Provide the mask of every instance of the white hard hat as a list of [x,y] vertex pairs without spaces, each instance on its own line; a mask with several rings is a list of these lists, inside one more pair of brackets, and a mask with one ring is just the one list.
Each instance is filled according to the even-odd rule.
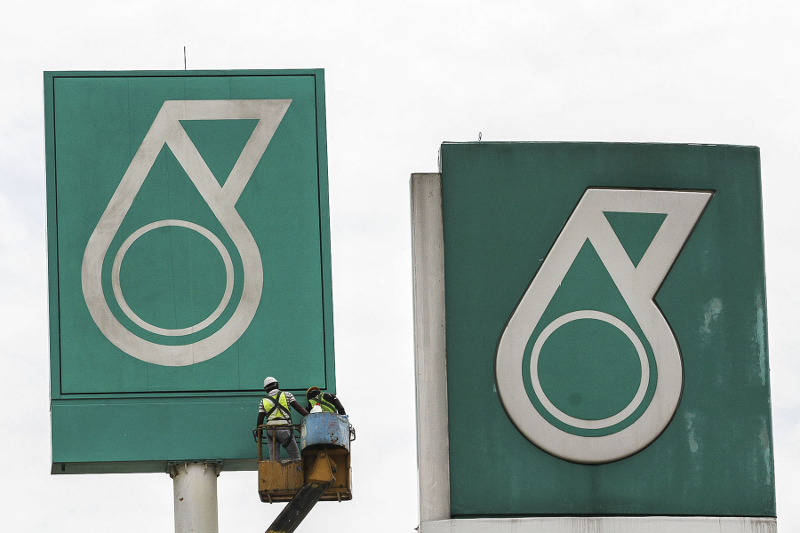
[[276,386],[278,382],[274,377],[268,376],[264,381],[264,386],[265,390],[268,386],[275,384]]

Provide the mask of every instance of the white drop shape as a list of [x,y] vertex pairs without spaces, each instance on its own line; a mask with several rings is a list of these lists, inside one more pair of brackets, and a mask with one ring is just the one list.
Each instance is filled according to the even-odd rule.
[[[208,360],[223,352],[237,341],[249,326],[258,308],[263,288],[263,270],[260,252],[255,240],[236,209],[235,205],[283,118],[292,101],[288,100],[177,100],[164,102],[90,237],[84,252],[81,276],[84,297],[92,318],[106,337],[122,351],[142,361],[165,366],[185,366]],[[163,345],[141,338],[126,328],[111,311],[102,287],[102,272],[106,254],[123,221],[162,148],[166,143],[236,247],[243,264],[242,297],[229,320],[210,336],[186,345]],[[259,120],[223,187],[215,178],[180,123],[184,120],[234,120],[239,119]],[[134,232],[135,237],[124,242],[128,246],[150,228],[164,226],[182,226],[204,235],[219,249],[219,240],[210,238],[208,230],[190,222],[171,219],[153,222]],[[185,335],[204,329],[224,311],[218,307],[211,317],[191,327],[178,330],[165,330],[148,325],[142,327],[165,335]],[[119,256],[112,270],[112,286],[123,311],[127,308],[119,283],[119,265],[122,261]],[[231,298],[233,272],[228,255],[220,250],[228,276],[223,304]]]
[[[531,442],[551,454],[570,461],[582,463],[604,463],[621,459],[642,450],[660,435],[672,418],[680,400],[683,384],[683,367],[679,346],[669,325],[654,300],[655,295],[701,216],[713,193],[708,191],[641,190],[588,188],[581,198],[506,325],[498,344],[495,363],[496,384],[503,407],[518,430]],[[658,377],[653,398],[638,420],[616,432],[602,436],[585,436],[569,433],[553,425],[537,411],[527,394],[522,373],[529,370],[533,378],[534,392],[547,410],[555,409],[537,385],[535,360],[528,369],[523,368],[525,349],[549,304],[587,239],[592,245],[640,327],[652,350]],[[634,266],[603,212],[652,213],[666,214],[664,221],[638,264]],[[593,422],[576,419],[563,420],[588,429],[609,427],[632,413],[637,406],[632,403],[623,412],[608,419]],[[580,318],[598,318],[593,310],[576,310],[554,321],[555,326]],[[609,315],[604,321],[619,328],[629,337],[631,332],[622,330]],[[635,401],[641,402],[644,392],[640,384]],[[565,415],[559,412],[550,412],[561,420]]]

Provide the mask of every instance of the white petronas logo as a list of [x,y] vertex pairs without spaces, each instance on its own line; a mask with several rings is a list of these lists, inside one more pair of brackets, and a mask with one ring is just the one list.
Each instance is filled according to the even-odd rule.
[[[549,453],[567,460],[583,463],[601,463],[614,461],[636,453],[656,439],[669,423],[680,401],[683,383],[683,368],[680,350],[669,324],[654,300],[655,295],[697,223],[713,193],[704,191],[684,191],[588,189],[580,200],[505,327],[498,345],[495,366],[497,387],[504,408],[517,429],[530,441]],[[580,416],[568,412],[569,403],[562,401],[559,406],[549,397],[540,377],[542,351],[550,339],[559,335],[569,337],[561,346],[574,342],[575,331],[607,331],[623,342],[638,361],[639,384],[631,388],[632,399],[616,405],[613,412],[595,416]],[[546,310],[584,246],[593,248],[629,310],[624,318],[596,309],[574,309],[554,317]],[[604,213],[658,214],[665,218],[636,265],[632,261]],[[592,339],[578,339],[583,347],[592,352]],[[568,355],[551,350],[550,361]],[[639,333],[630,327],[631,319]]]
[[[117,347],[132,356],[146,362],[168,366],[185,366],[205,361],[221,353],[238,340],[251,323],[260,302],[263,284],[263,272],[260,252],[255,240],[236,209],[235,205],[289,107],[291,100],[187,100],[164,102],[88,241],[84,254],[81,273],[84,298],[93,319],[104,335]],[[195,342],[179,345],[160,344],[144,339],[127,329],[112,312],[104,294],[102,279],[103,265],[110,246],[143,183],[164,145],[168,146],[235,245],[242,262],[243,272],[243,293],[237,307],[226,323],[211,335]],[[135,324],[147,331],[167,337],[180,337],[199,332],[215,322],[229,305],[234,285],[234,270],[231,255],[216,235],[206,228],[185,220],[166,219],[150,223],[138,229],[126,239],[114,257],[111,276],[113,295],[123,313]],[[218,306],[207,318],[189,327],[176,329],[160,328],[141,319],[126,302],[120,283],[120,268],[126,252],[136,240],[152,230],[168,226],[178,226],[195,231],[209,240],[221,254],[227,276],[224,294]],[[181,120],[234,120],[239,119],[259,120],[223,187],[218,182],[181,125]]]

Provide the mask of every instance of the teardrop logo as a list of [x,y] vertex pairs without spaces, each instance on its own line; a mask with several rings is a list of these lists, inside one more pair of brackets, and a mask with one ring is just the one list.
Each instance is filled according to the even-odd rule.
[[[680,401],[683,384],[683,368],[680,348],[669,324],[653,299],[712,197],[713,192],[609,189],[590,188],[584,193],[509,320],[498,343],[495,365],[497,387],[504,409],[518,430],[531,442],[554,456],[580,463],[603,463],[618,460],[640,451],[657,438],[668,425]],[[620,239],[625,232],[639,235],[632,239]]]
[[[250,325],[261,299],[264,277],[260,252],[253,236],[237,211],[235,205],[289,107],[291,100],[187,100],[164,102],[90,237],[83,256],[81,279],[84,298],[93,319],[104,335],[119,349],[140,360],[164,366],[186,366],[211,359],[233,345]],[[226,275],[224,294],[217,308],[205,319],[188,327],[170,329],[151,324],[135,313],[128,304],[120,282],[120,271],[125,254],[138,239],[152,231],[165,227],[181,227],[195,232],[209,241],[220,254]],[[125,239],[114,256],[111,271],[112,294],[106,295],[103,289],[103,266],[111,244],[161,150],[165,145],[170,149],[234,245],[242,264],[242,295],[226,322],[207,337],[183,344],[161,344],[145,339],[126,328],[112,311],[106,298],[113,297],[121,310],[131,322],[146,331],[166,337],[179,338],[203,331],[218,320],[231,303],[234,283],[234,269],[230,251],[212,231],[193,222],[175,219],[160,220],[144,225]],[[181,120],[243,120],[257,120],[254,129],[223,185],[218,182],[181,124]]]

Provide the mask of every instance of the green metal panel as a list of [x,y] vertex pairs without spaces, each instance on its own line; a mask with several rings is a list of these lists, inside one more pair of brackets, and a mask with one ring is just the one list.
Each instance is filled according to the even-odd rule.
[[[486,143],[443,144],[441,149],[447,329],[447,356],[452,516],[636,515],[775,516],[775,502],[767,345],[759,150],[755,147],[592,143]],[[605,265],[616,257],[637,268],[663,225],[671,223],[667,211],[643,212],[622,208],[602,213],[622,246],[609,256],[588,240],[580,242],[551,299],[541,304],[544,314],[521,347],[525,355],[514,369],[524,386],[522,402],[556,434],[582,444],[550,447],[524,435],[527,420],[510,420],[513,410],[495,366],[503,351],[501,336],[514,325],[514,315],[536,297],[535,276],[564,247],[555,243],[583,198],[596,192],[613,196],[623,189],[646,195],[650,191],[687,191],[709,198],[671,268],[655,293],[655,307],[666,320],[679,350],[682,374],[669,369],[655,355],[663,346],[654,346],[620,291],[620,283]],[[610,459],[593,459],[592,440],[619,433],[644,419],[664,373],[677,375],[676,408],[660,413],[666,425],[637,447]],[[552,320],[579,309],[618,318],[621,325],[611,328],[605,319],[566,321],[550,332],[532,366],[533,344]],[[616,424],[593,430],[628,405],[641,406]],[[536,373],[542,393],[538,396],[530,378]],[[641,359],[631,340],[642,339]],[[585,422],[586,428],[574,427],[562,420]],[[537,399],[542,395],[552,403],[549,410]],[[641,385],[639,405],[632,401]]]
[[[114,472],[126,461],[125,471],[153,462],[203,458],[242,460],[256,457],[250,435],[264,376],[275,375],[284,389],[301,392],[311,385],[335,391],[330,266],[330,250],[323,71],[319,70],[287,71],[63,72],[45,73],[45,96],[51,332],[51,385],[54,463],[104,464]],[[203,432],[194,431],[188,420],[203,420]]]

